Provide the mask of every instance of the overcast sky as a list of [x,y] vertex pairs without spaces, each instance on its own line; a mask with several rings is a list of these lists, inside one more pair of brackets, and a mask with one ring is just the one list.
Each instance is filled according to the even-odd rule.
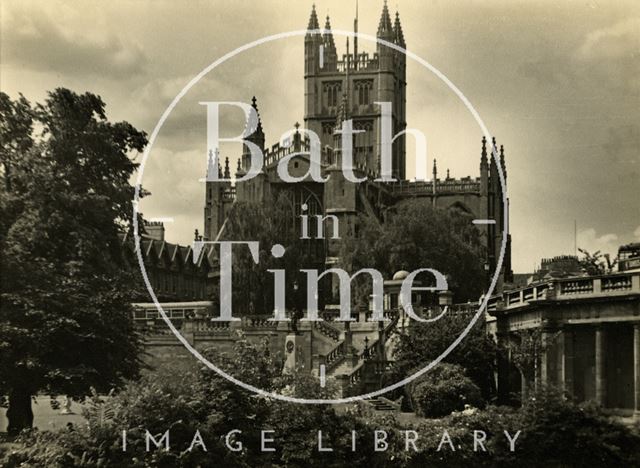
[[[578,247],[615,252],[618,245],[640,239],[640,3],[636,1],[414,1],[400,0],[389,3],[392,14],[399,10],[408,49],[434,65],[462,90],[506,151],[515,272],[532,271],[541,258],[574,252],[574,219],[578,227]],[[59,86],[101,94],[112,120],[125,120],[150,133],[175,95],[202,69],[232,49],[267,35],[306,28],[311,8],[311,1],[95,1],[5,1],[1,2],[0,88],[15,98],[21,92],[32,101],[42,101],[47,91]],[[167,228],[168,240],[190,243],[195,228],[202,230],[203,183],[206,119],[200,100],[249,100],[256,94],[269,146],[303,117],[303,38],[295,37],[263,45],[234,58],[209,74],[187,94],[170,116],[151,152],[142,183],[154,194],[143,203],[144,216],[174,218]],[[436,157],[442,175],[450,167],[452,177],[478,176],[481,131],[459,100],[438,79],[414,62],[408,65],[408,125],[427,134],[430,158]],[[328,12],[333,29],[351,30],[356,0],[316,1],[322,26]],[[383,1],[360,0],[360,32],[375,35]],[[230,115],[225,122],[227,132],[241,124],[241,115]],[[236,167],[237,149],[230,147],[222,149]],[[344,53],[345,37],[336,37],[339,53]],[[373,51],[376,45],[360,42],[360,49]]]

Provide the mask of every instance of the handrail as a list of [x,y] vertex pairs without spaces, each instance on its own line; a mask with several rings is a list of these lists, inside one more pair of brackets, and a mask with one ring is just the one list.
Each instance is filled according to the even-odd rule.
[[340,336],[340,330],[339,330],[329,323],[325,321],[313,321],[313,327],[326,336],[330,338],[335,341],[338,341]]
[[331,350],[325,355],[325,369],[328,373],[330,371],[343,361],[345,357],[345,344],[343,339]]

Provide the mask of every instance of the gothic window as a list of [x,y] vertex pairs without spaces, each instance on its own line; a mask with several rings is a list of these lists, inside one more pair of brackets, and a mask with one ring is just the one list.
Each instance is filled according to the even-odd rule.
[[356,133],[354,144],[354,160],[359,167],[366,167],[368,163],[369,163],[373,153],[373,120],[354,120],[354,130],[361,131],[365,131],[362,133]]
[[323,85],[323,100],[326,107],[337,107],[339,102],[339,96],[341,92],[341,82],[325,82]]
[[365,120],[363,121],[355,121],[354,124],[354,129],[357,130],[364,130],[367,132],[371,132],[373,129],[373,122],[370,120]]
[[354,83],[354,89],[355,95],[354,97],[359,106],[372,104],[371,103],[373,83],[373,80],[355,80]]

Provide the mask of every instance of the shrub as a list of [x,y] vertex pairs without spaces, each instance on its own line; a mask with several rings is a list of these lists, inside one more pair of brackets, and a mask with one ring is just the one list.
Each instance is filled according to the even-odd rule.
[[637,430],[626,426],[603,414],[597,406],[590,404],[580,405],[568,400],[558,391],[552,388],[543,388],[527,401],[519,413],[522,427],[522,451],[518,454],[519,458],[544,461],[551,466],[640,466],[640,436]]
[[416,414],[426,417],[439,417],[447,415],[454,411],[464,409],[466,404],[473,406],[480,407],[484,405],[479,387],[469,378],[465,374],[461,367],[453,364],[441,364],[426,374],[424,378],[411,387],[411,397]]

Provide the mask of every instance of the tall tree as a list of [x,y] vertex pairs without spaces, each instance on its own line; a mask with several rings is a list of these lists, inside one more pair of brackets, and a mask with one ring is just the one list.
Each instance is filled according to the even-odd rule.
[[[294,298],[305,297],[303,277],[299,271],[303,268],[315,268],[313,255],[309,250],[309,241],[297,238],[294,224],[295,220],[293,206],[287,193],[282,192],[276,197],[273,204],[265,204],[249,202],[236,202],[229,213],[222,238],[231,241],[259,241],[259,262],[255,263],[247,247],[234,247],[233,256],[233,299],[234,315],[240,316],[249,313],[272,314],[274,307],[274,275],[266,270],[273,269],[284,269],[286,277],[286,305],[288,309],[302,306]],[[285,247],[285,254],[280,258],[275,258],[270,251],[276,243]],[[300,290],[293,290],[296,283]]]
[[[455,302],[476,302],[482,293],[484,285],[483,255],[479,232],[472,223],[471,217],[459,211],[436,209],[420,200],[411,200],[400,205],[386,213],[383,224],[368,216],[360,216],[357,233],[346,238],[341,251],[341,259],[345,264],[344,268],[353,271],[364,267],[375,268],[388,279],[398,270],[415,270],[421,268],[433,268],[446,275],[449,288],[453,293]],[[422,367],[440,355],[460,334],[468,324],[471,315],[452,312],[433,323],[412,323],[407,333],[401,334],[398,338],[394,354],[395,364],[392,379],[402,378],[413,373],[416,366]],[[484,325],[480,320],[462,342],[444,361],[460,365],[482,390],[486,399],[493,393],[492,381],[495,353],[495,346],[491,338],[486,335]],[[355,279],[356,296],[361,303],[368,300],[371,289],[371,281],[364,277]],[[431,295],[428,300],[437,303],[437,295]]]
[[[395,378],[411,375],[441,355],[465,329],[473,316],[469,313],[463,313],[455,311],[432,323],[412,323],[408,333],[400,334],[394,351],[395,367]],[[495,394],[494,376],[497,347],[495,342],[491,336],[487,334],[482,317],[480,318],[456,348],[444,358],[444,362],[461,366],[474,383],[480,388],[485,399],[490,400]],[[407,390],[411,391],[411,385]]]
[[617,259],[611,259],[609,254],[602,254],[600,250],[593,253],[591,253],[584,249],[578,248],[583,257],[580,259],[580,263],[584,271],[590,275],[596,275],[608,273],[611,273],[617,264]]
[[130,302],[134,282],[124,266],[119,235],[128,226],[132,211],[133,188],[128,181],[138,165],[130,158],[133,152],[142,150],[147,142],[146,135],[126,122],[112,123],[108,121],[102,99],[90,93],[80,94],[64,89],[55,89],[43,103],[33,107],[23,98],[15,102],[3,93],[0,97],[0,118],[2,134],[2,166],[5,180],[0,193],[0,243],[2,280],[0,286],[0,394],[9,394],[9,432],[15,432],[32,426],[31,398],[36,392],[60,393],[76,396],[84,395],[92,386],[101,391],[117,385],[138,372],[138,340],[133,329]]
[[[410,200],[385,213],[384,223],[380,223],[366,215],[359,216],[357,233],[346,237],[341,249],[341,258],[347,271],[355,271],[361,268],[375,268],[382,273],[385,278],[390,278],[397,270],[406,270],[410,271],[421,268],[433,268],[447,276],[449,288],[454,294],[454,299],[458,302],[475,301],[482,294],[484,283],[483,258],[479,231],[473,226],[471,217],[458,211],[435,209],[422,200]],[[361,298],[370,295],[370,279],[358,279],[356,284],[365,286],[360,292]]]

